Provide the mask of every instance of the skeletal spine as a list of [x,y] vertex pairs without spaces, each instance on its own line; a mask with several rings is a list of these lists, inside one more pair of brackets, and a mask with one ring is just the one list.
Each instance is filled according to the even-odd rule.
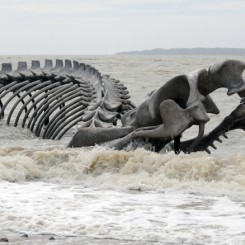
[[6,124],[12,124],[16,127],[20,124],[24,127],[26,126],[38,136],[48,139],[59,139],[75,125],[90,127],[95,127],[99,126],[108,127],[113,127],[122,114],[134,108],[127,91],[126,87],[118,81],[110,78],[109,76],[102,76],[94,67],[75,61],[57,59],[54,66],[52,60],[45,60],[44,66],[41,67],[40,61],[32,61],[30,69],[25,61],[18,62],[17,69],[13,71],[12,64],[8,63],[3,63],[0,73],[0,115],[2,120],[8,111]]

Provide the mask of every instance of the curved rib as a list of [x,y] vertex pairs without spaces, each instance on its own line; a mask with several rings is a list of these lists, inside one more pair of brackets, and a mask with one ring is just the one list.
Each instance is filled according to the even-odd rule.
[[47,109],[48,105],[48,103],[50,103],[49,99],[51,98],[51,102],[57,98],[59,97],[61,92],[64,93],[69,89],[71,88],[71,85],[70,84],[66,85],[65,85],[60,88],[59,88],[52,94],[48,92],[47,92],[44,100],[38,107],[34,112],[28,123],[27,127],[30,128],[30,129],[32,132],[35,125],[35,123],[38,119],[38,118],[45,109]]
[[3,107],[3,112],[7,106],[13,98],[17,95],[19,98],[12,108],[7,120],[7,124],[9,124],[10,119],[14,110],[20,101],[21,102],[24,104],[25,104],[24,100],[23,100],[25,96],[20,96],[19,93],[28,88],[29,87],[30,87],[36,84],[40,84],[41,81],[39,79],[38,81],[31,83],[28,84],[22,87],[14,93],[13,94],[5,103]]
[[[37,93],[34,95],[37,96],[46,91],[48,90],[46,89],[50,89],[50,90],[37,99],[28,110],[24,118],[22,123],[22,127],[26,126],[25,125],[26,119],[27,119],[29,114],[34,107],[44,98],[45,98],[51,93],[52,93],[58,89],[57,87],[62,84],[59,82],[55,82],[57,83],[52,84],[49,86],[41,90]],[[33,114],[35,114],[35,113],[37,109],[36,109]]]
[[[1,99],[8,93],[10,92],[8,91],[12,91],[8,89],[17,84],[17,81],[13,81],[15,82],[11,82],[10,84],[3,86],[0,90],[0,99]],[[6,91],[3,93],[1,92]]]
[[[32,86],[32,85],[29,80],[22,82],[21,85],[26,85],[22,87],[13,93],[13,95],[7,100],[3,106],[1,112],[1,116],[2,114],[2,112],[3,114],[5,109],[12,99],[22,91],[31,86]],[[17,88],[17,86],[18,85],[18,88],[19,86],[21,84],[17,84],[17,85],[13,86],[13,87]]]
[[18,123],[19,118],[24,109],[25,109],[27,114],[27,105],[32,101],[34,104],[34,100],[33,97],[35,96],[31,96],[31,92],[36,90],[37,89],[41,88],[52,82],[50,81],[46,81],[46,82],[39,84],[33,87],[20,97],[20,99],[16,101],[16,102],[12,108],[10,112],[7,120],[7,124],[9,124],[11,117],[16,107],[18,106],[19,102],[27,96],[30,95],[30,99],[29,99],[24,103],[22,107],[19,111],[16,118],[14,126],[16,127]]
[[48,138],[50,133],[52,134],[52,131],[53,127],[57,124],[61,117],[63,120],[63,118],[67,113],[68,108],[69,110],[69,112],[81,104],[80,102],[80,98],[77,99],[66,105],[58,112],[54,116],[50,121],[48,125],[46,125],[46,128],[43,134],[43,137]]
[[[61,130],[63,128],[73,120],[75,119],[73,118],[70,118],[69,120],[64,122],[63,120],[61,123],[61,121],[56,125],[55,126],[51,132],[50,131],[49,138],[54,139]],[[81,106],[74,109],[64,117],[64,120],[66,120],[70,117],[72,116],[74,117],[74,113],[80,112],[79,116],[82,116],[84,114],[84,110],[86,110],[86,106],[85,108],[83,105],[79,105]]]
[[[35,99],[34,101],[33,96],[31,92],[29,95],[29,96],[32,100],[33,103],[35,103]],[[27,112],[27,108],[25,108],[25,112]],[[36,110],[36,107],[35,108]]]
[[59,107],[67,101],[74,98],[78,96],[81,96],[79,89],[79,88],[77,89],[72,91],[66,94],[65,93],[65,97],[62,96],[63,94],[60,96],[58,97],[61,97],[56,100],[58,101],[53,101],[55,102],[51,105],[49,105],[49,107],[46,112],[46,113],[42,115],[37,124],[36,131],[35,129],[35,133],[38,137],[40,135],[41,129],[46,120],[47,119],[48,119],[51,114]]
[[[55,136],[56,138],[56,136],[58,134],[58,138],[56,139],[60,140],[65,133],[71,128],[77,124],[77,123],[81,121],[81,115],[74,115],[74,118],[73,118],[68,121],[76,120],[73,122],[65,128],[63,126],[63,130],[61,130],[59,134],[57,132],[57,134],[56,133],[52,138],[53,140]],[[60,125],[62,126],[64,125]]]
[[[23,104],[26,102],[22,99],[20,99],[21,97],[18,93],[17,96],[20,100],[22,103]],[[24,110],[27,112],[27,109]]]
[[5,83],[0,85],[2,85],[0,88],[0,93],[1,93],[5,90],[17,83],[17,81],[13,81],[13,82],[5,84],[7,82],[3,82]]

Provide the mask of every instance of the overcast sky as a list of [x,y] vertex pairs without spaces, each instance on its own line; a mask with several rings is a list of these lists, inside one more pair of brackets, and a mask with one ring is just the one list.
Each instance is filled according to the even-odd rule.
[[121,51],[141,50],[157,48],[223,47],[245,48],[245,0],[239,0],[0,0],[0,54],[111,54]]

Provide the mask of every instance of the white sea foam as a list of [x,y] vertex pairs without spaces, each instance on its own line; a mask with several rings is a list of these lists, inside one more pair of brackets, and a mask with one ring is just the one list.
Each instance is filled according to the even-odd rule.
[[112,238],[122,240],[129,240],[142,241],[143,245],[146,241],[163,243],[173,242],[177,244],[183,243],[188,244],[241,244],[245,241],[242,227],[244,223],[243,217],[245,216],[244,208],[241,203],[232,201],[226,197],[214,197],[199,195],[191,195],[180,192],[163,193],[149,192],[125,192],[99,188],[88,188],[82,185],[61,185],[39,182],[25,183],[21,184],[5,182],[0,184],[1,198],[0,202],[1,208],[1,214],[0,218],[1,226],[14,231],[36,234],[50,234],[71,236],[80,236],[106,238]]
[[209,156],[205,153],[181,154],[177,156],[172,153],[162,154],[155,153],[142,149],[138,149],[134,151],[116,151],[99,147],[91,149],[79,149],[51,148],[40,150],[28,149],[17,147],[0,148],[0,179],[12,182],[29,181],[43,181],[62,184],[83,183],[92,186],[102,186],[115,189],[148,190],[162,191],[163,190],[187,190],[194,192],[212,193],[216,195],[223,195],[234,196],[245,198],[245,159],[244,155],[234,154],[225,157]]

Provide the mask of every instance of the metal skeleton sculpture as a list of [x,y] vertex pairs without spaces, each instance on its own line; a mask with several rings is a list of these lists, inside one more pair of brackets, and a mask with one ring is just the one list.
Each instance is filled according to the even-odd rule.
[[[220,141],[219,137],[229,131],[236,129],[245,129],[245,82],[242,76],[245,66],[243,62],[235,60],[228,60],[213,65],[207,69],[201,69],[187,75],[182,75],[174,77],[158,89],[151,92],[143,102],[137,107],[130,101],[127,88],[117,80],[113,79],[106,75],[101,75],[95,68],[76,61],[64,60],[57,60],[54,67],[51,60],[46,60],[43,68],[38,61],[33,61],[29,69],[26,62],[19,62],[16,70],[12,70],[12,64],[4,63],[0,72],[0,96],[1,118],[6,118],[6,124],[26,126],[38,136],[47,139],[59,139],[73,127],[79,124],[79,129],[69,143],[68,147],[92,146],[96,144],[101,144],[118,149],[122,149],[132,141],[139,139],[146,140],[151,143],[155,151],[160,151],[166,144],[170,144],[176,153],[180,152],[209,151],[208,148],[216,140]],[[218,114],[219,110],[209,95],[215,90],[222,87],[228,88],[228,96],[237,93],[242,99],[240,105],[213,130],[208,134],[204,136],[204,126],[209,120],[208,113]],[[183,142],[180,141],[182,133],[193,125],[199,125],[199,135],[194,139]],[[121,126],[117,126],[120,121]]]

